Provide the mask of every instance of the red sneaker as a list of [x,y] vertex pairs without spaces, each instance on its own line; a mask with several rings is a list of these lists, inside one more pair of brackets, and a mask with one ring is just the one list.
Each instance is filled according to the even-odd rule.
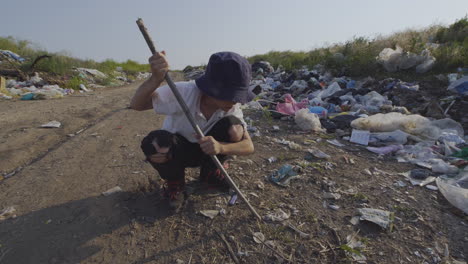
[[169,207],[174,210],[176,210],[180,208],[183,204],[186,198],[185,186],[185,182],[181,181],[166,181],[164,187],[164,195],[168,200]]
[[[205,182],[212,187],[220,189],[224,191],[228,191],[230,187],[230,185],[224,174],[222,173],[220,169],[216,168],[212,168],[208,169],[206,168],[202,168],[200,174],[200,181]],[[223,166],[226,170],[229,166],[227,162],[224,162]]]

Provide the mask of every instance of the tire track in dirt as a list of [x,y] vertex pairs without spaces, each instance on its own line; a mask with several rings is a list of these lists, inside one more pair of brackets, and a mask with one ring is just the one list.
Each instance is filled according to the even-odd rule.
[[[18,173],[23,169],[41,160],[51,152],[57,149],[67,142],[73,137],[70,136],[66,136],[68,137],[62,139],[54,145],[46,150],[46,151],[41,153],[26,164],[22,166],[20,166],[11,171],[6,173],[5,178],[6,179],[13,176]],[[74,136],[78,135],[83,132],[94,126],[98,123],[103,121],[109,118],[113,115],[123,110],[125,110],[129,108],[128,107],[124,108],[116,109],[95,120],[92,121],[85,126],[83,127],[73,134]],[[1,180],[0,183],[1,185]]]

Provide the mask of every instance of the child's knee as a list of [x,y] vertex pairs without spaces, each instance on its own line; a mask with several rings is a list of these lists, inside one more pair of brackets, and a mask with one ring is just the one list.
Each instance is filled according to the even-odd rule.
[[162,130],[157,130],[150,133],[142,140],[141,144],[141,148],[145,155],[147,160],[152,163],[159,164],[165,163],[171,159],[171,154],[174,147],[175,147],[176,141],[175,135],[169,132]]
[[229,127],[228,133],[230,141],[233,142],[238,142],[242,140],[244,135],[244,129],[243,125],[237,124]]

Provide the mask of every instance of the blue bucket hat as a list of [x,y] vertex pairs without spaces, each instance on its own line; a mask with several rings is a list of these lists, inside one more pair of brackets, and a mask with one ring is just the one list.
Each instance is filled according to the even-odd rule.
[[250,63],[244,58],[238,54],[233,52],[219,52],[211,55],[205,73],[200,77],[195,80],[198,87],[205,94],[214,98],[221,100],[231,101],[239,103],[246,103],[252,100],[256,96],[249,89],[250,82],[252,77]]

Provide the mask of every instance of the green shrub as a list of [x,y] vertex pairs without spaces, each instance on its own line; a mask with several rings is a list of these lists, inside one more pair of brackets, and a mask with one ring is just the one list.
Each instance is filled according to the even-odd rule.
[[35,70],[40,71],[47,72],[59,75],[73,75],[73,68],[79,67],[96,69],[112,77],[116,68],[118,67],[122,67],[123,71],[129,75],[134,76],[139,72],[149,71],[149,64],[141,64],[135,61],[130,60],[120,63],[110,59],[108,59],[102,62],[97,62],[93,60],[84,60],[73,57],[65,53],[50,53],[34,46],[30,41],[24,40],[18,40],[12,37],[0,37],[0,49],[9,50],[18,54],[27,60],[20,66],[23,71],[28,71],[36,58],[42,55],[50,55],[51,58],[41,60],[35,65]]
[[75,75],[70,79],[67,82],[65,86],[67,88],[76,90],[80,90],[80,84],[82,84],[86,85],[88,83],[85,80],[80,77]]
[[[377,63],[376,58],[384,48],[395,48],[398,44],[403,50],[418,54],[426,48],[426,43],[436,41],[444,44],[436,49],[431,49],[431,53],[437,60],[436,65],[432,71],[427,74],[451,72],[455,70],[459,67],[468,65],[468,21],[466,17],[457,21],[448,27],[444,27],[437,25],[433,25],[421,30],[409,29],[386,36],[378,36],[373,39],[365,37],[355,37],[351,40],[344,43],[336,43],[325,47],[312,50],[307,52],[301,51],[296,52],[290,51],[271,51],[265,54],[256,55],[248,58],[251,63],[263,60],[270,62],[275,69],[278,65],[282,65],[287,70],[297,69],[303,66],[310,68],[317,64],[322,64],[334,74],[344,74],[350,76],[359,76],[378,75],[383,77],[388,76],[394,76],[411,73],[410,71],[393,73],[385,72],[381,66]],[[342,53],[345,59],[341,59],[335,53]]]

